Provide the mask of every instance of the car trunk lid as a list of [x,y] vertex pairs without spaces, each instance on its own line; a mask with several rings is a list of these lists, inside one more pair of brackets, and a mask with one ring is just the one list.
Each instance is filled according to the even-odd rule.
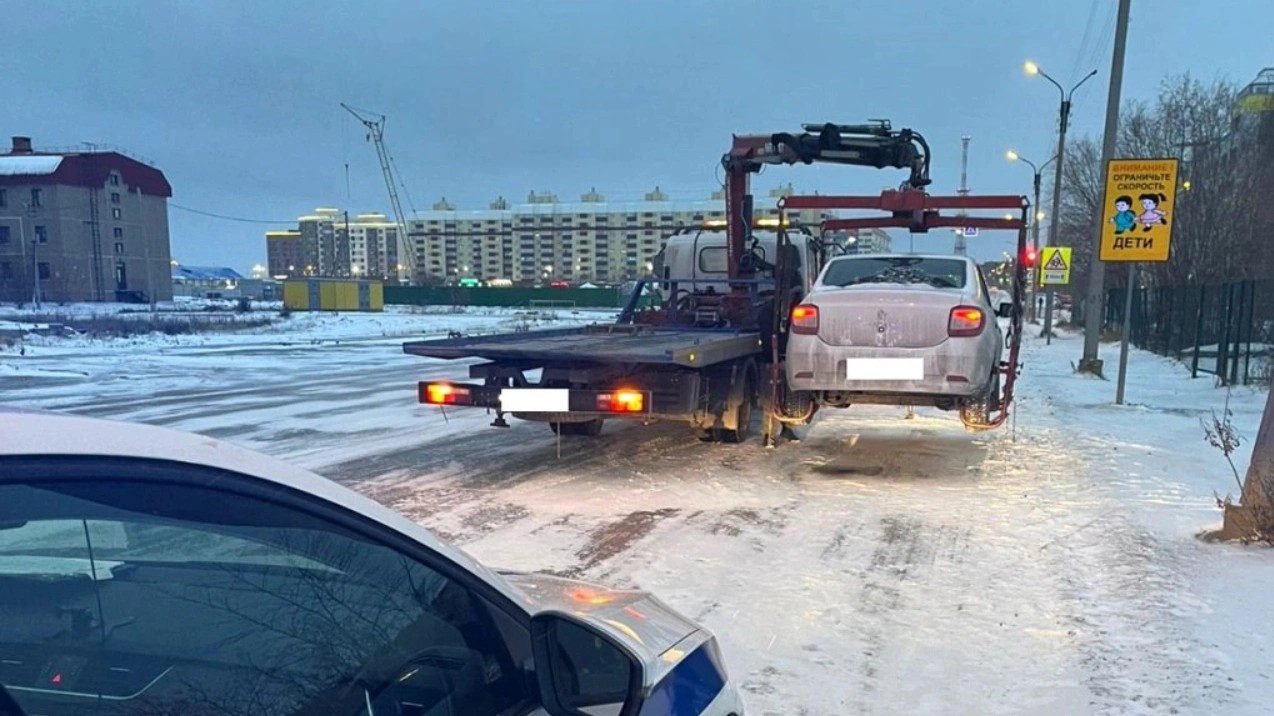
[[851,287],[819,289],[806,300],[819,307],[819,338],[830,345],[842,346],[896,348],[925,348],[939,345],[948,338],[948,326],[951,308],[962,304],[963,291],[953,289],[934,289],[930,287],[909,287],[849,286]]

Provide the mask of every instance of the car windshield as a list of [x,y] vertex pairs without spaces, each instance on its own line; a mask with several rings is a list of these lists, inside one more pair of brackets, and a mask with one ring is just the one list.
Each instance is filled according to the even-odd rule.
[[965,261],[954,259],[896,256],[892,257],[859,257],[837,260],[830,264],[822,281],[827,286],[843,287],[865,284],[923,284],[938,288],[960,289],[965,287],[967,277]]
[[306,512],[237,494],[203,488],[102,479],[51,484],[0,484],[0,685],[30,714],[74,712],[96,716],[181,713],[186,716],[297,716],[304,714],[460,713],[487,716],[504,713],[526,698],[520,675],[497,616],[472,590],[392,548]]

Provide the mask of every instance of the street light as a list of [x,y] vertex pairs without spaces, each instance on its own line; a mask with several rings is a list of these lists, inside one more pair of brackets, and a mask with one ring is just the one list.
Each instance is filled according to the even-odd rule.
[[[1082,85],[1097,74],[1097,69],[1093,70],[1068,90],[1050,76],[1035,62],[1028,60],[1024,64],[1024,69],[1028,75],[1037,75],[1045,78],[1059,90],[1060,95],[1058,145],[1056,156],[1051,212],[1052,218],[1046,244],[1053,247],[1056,243],[1062,182],[1066,137],[1073,94]],[[1045,287],[1046,301],[1043,331],[1047,343],[1051,344],[1054,293],[1051,286]]]
[[[1040,225],[1044,216],[1043,212],[1039,210],[1041,189],[1041,176],[1042,170],[1057,159],[1056,155],[1041,165],[1038,165],[1011,149],[1006,152],[1006,158],[1013,163],[1019,161],[1031,167],[1033,175],[1034,204],[1036,208],[1035,219],[1032,229],[1032,246],[1037,255],[1039,251],[1039,237]],[[1028,314],[1028,319],[1032,324],[1038,321],[1036,302],[1036,281],[1031,281],[1028,290],[1029,301]]]

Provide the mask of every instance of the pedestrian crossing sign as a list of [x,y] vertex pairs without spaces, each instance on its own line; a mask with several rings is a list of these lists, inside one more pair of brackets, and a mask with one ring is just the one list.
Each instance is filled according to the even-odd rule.
[[1072,248],[1068,247],[1046,247],[1042,249],[1041,266],[1039,273],[1041,286],[1056,285],[1067,285],[1070,281]]

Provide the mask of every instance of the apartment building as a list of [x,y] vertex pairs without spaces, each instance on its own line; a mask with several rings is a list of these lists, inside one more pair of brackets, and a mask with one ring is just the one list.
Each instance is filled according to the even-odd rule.
[[885,230],[877,228],[870,229],[860,229],[848,231],[837,237],[847,253],[857,254],[889,253],[892,249],[892,238]]
[[171,300],[168,202],[173,190],[161,170],[118,151],[87,147],[83,150],[35,150],[30,137],[13,137],[10,150],[0,155],[0,301],[30,301],[38,294],[41,300],[62,302]]
[[269,231],[265,234],[267,249],[267,274],[271,277],[277,279],[295,278],[304,275],[305,266],[301,259],[301,233],[297,230],[283,230],[281,231]]
[[[608,202],[602,194],[589,190],[576,202],[562,202],[552,193],[530,193],[525,203],[512,205],[501,197],[482,210],[461,210],[444,198],[427,211],[418,212],[407,221],[407,235],[419,280],[429,284],[469,278],[535,283],[554,281],[610,283],[632,280],[648,272],[666,237],[677,230],[725,219],[724,197],[719,193],[703,201],[673,201],[657,188],[636,202]],[[398,228],[382,214],[350,215],[348,233],[345,227],[346,213],[338,209],[318,209],[313,215],[299,218],[297,230],[266,232],[269,271],[272,276],[393,277],[396,272],[410,273],[410,260],[399,261]],[[775,218],[777,198],[792,192],[791,185],[770,192],[770,202],[757,201],[755,218]],[[821,221],[821,212],[792,212],[790,219],[812,225]]]
[[[574,282],[612,283],[631,280],[647,273],[667,237],[677,230],[725,219],[724,197],[719,193],[703,201],[672,201],[657,187],[638,202],[609,202],[595,190],[583,194],[578,202],[562,202],[553,194],[532,192],[525,203],[510,206],[501,198],[484,211],[460,211],[443,199],[429,212],[418,212],[407,224],[418,270],[431,280],[504,279],[526,283],[559,280]],[[755,218],[776,218],[778,197],[792,193],[790,186],[770,192],[771,202],[757,201]],[[808,224],[818,224],[821,212],[792,212],[791,219]]]
[[343,210],[334,208],[317,208],[313,214],[297,218],[297,229],[266,232],[267,268],[270,276],[277,278],[293,278],[301,276],[394,278],[404,269],[399,258],[400,247],[398,226],[383,214],[364,214],[352,215]]

